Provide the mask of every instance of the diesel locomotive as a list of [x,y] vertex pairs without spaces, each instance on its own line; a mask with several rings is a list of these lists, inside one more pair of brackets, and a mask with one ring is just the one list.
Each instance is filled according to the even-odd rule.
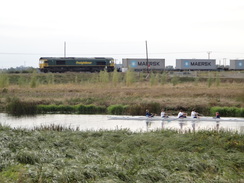
[[87,57],[41,57],[39,60],[39,67],[40,71],[45,73],[50,72],[58,72],[60,73],[69,71],[72,72],[99,72],[105,70],[108,72],[113,72],[114,70],[114,59],[110,57],[91,57],[93,58]]

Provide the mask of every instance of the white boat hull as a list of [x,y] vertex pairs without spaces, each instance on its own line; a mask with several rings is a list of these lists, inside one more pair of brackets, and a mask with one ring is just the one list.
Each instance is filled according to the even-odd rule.
[[111,120],[134,120],[151,121],[169,121],[167,122],[174,121],[193,121],[211,121],[218,122],[222,121],[235,122],[244,122],[244,118],[237,119],[233,119],[217,118],[208,117],[192,118],[183,118],[171,117],[167,118],[155,117],[137,116],[108,116],[108,119]]

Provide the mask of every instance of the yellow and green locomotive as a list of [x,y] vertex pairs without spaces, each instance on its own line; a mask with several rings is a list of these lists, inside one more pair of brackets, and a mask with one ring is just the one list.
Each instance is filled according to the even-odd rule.
[[69,72],[67,71],[74,72],[99,72],[105,70],[108,72],[113,72],[114,70],[114,59],[109,57],[91,57],[93,58],[87,57],[41,57],[39,60],[39,67],[40,71],[45,73],[48,72]]

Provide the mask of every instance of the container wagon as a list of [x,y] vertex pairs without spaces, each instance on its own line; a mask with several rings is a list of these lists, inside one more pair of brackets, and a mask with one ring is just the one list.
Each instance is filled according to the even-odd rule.
[[244,70],[244,59],[242,60],[230,60],[230,65],[229,70]]
[[109,57],[91,57],[93,58],[85,57],[41,57],[39,60],[39,67],[40,71],[45,73],[50,72],[61,72],[59,73],[71,71],[72,72],[99,72],[103,70],[105,70],[109,72],[113,72],[114,70],[114,59]]
[[148,59],[148,62],[147,59],[137,58],[123,58],[122,61],[122,72],[124,69],[124,71],[128,69],[133,69],[135,71],[161,71],[165,70],[165,59]]
[[217,70],[216,64],[216,60],[214,59],[176,59],[176,65],[175,70],[211,70]]

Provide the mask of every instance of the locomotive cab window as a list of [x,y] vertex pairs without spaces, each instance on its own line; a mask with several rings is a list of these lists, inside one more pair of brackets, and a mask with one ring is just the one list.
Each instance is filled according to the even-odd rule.
[[48,61],[46,60],[40,60],[39,63],[41,64],[48,63]]
[[56,63],[58,65],[65,65],[67,63],[63,60],[57,60]]

